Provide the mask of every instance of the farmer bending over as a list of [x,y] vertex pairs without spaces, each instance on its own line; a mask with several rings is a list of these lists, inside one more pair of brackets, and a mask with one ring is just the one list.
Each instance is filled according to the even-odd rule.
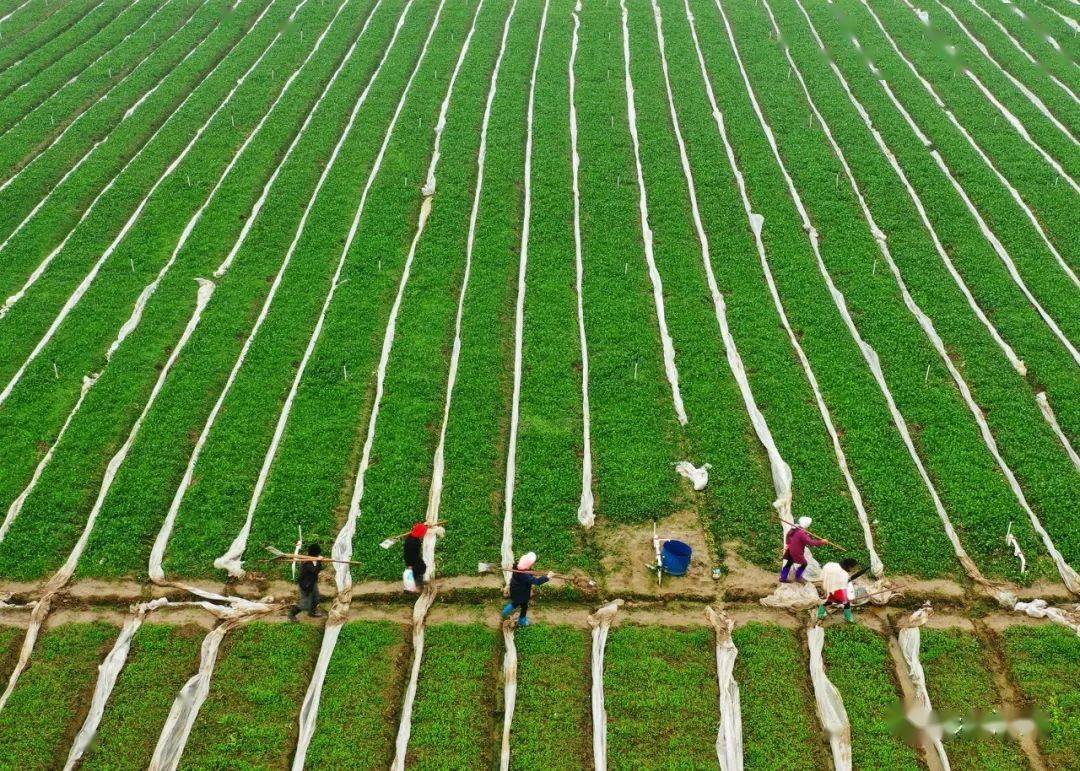
[[797,583],[806,583],[803,575],[808,563],[805,548],[824,545],[826,541],[816,538],[809,533],[808,529],[812,522],[810,517],[804,516],[799,518],[797,526],[790,529],[787,534],[785,541],[784,562],[779,580],[782,583],[789,583],[789,573],[792,565],[799,565],[794,576]]
[[412,571],[417,591],[422,591],[424,586],[427,567],[422,554],[424,537],[430,532],[437,537],[442,537],[445,532],[444,528],[437,526],[429,526],[422,522],[416,524],[404,540],[403,547],[404,561],[407,567]]
[[[540,575],[530,572],[514,572],[511,576],[509,586],[510,602],[505,605],[502,611],[502,618],[507,618],[516,609],[520,609],[518,625],[523,627],[528,626],[530,622],[527,617],[528,607],[533,588],[549,581],[555,575],[550,572],[545,575]],[[513,568],[517,571],[531,571],[537,559],[537,555],[533,552],[529,552],[521,557]]]
[[[321,600],[318,587],[318,575],[324,567],[324,563],[320,561],[302,561],[300,567],[298,580],[299,600],[289,612],[289,619],[293,622],[297,621],[297,615],[302,611],[307,610],[310,617],[320,617],[324,614],[319,612],[318,605]],[[313,557],[321,557],[321,546],[317,543],[311,543],[308,549],[308,556]]]
[[856,560],[847,557],[841,563],[831,562],[825,564],[822,569],[821,578],[822,586],[826,594],[825,600],[818,606],[818,619],[824,619],[827,613],[826,606],[831,604],[844,607],[844,618],[849,622],[855,622],[853,614],[849,589],[849,584],[860,576],[867,572],[867,567],[852,575],[848,572],[857,566]]

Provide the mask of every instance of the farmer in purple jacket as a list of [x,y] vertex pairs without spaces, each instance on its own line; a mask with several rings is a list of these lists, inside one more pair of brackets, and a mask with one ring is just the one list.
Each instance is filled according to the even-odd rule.
[[807,531],[813,520],[809,517],[803,516],[798,521],[798,525],[788,531],[785,542],[786,547],[783,556],[784,562],[779,579],[781,583],[789,583],[789,573],[792,565],[799,565],[794,576],[797,583],[806,583],[803,574],[807,566],[806,548],[824,545],[826,541],[814,537]]

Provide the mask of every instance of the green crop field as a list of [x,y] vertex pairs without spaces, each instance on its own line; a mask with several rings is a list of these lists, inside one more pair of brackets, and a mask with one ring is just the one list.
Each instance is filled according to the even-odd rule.
[[[0,0],[0,768],[781,768],[1072,768],[1078,765],[1080,486],[1080,1],[1038,0]],[[872,601],[850,626],[832,612],[819,650],[814,585],[779,587],[775,579],[791,520],[806,517],[829,543],[812,547],[817,563],[855,558]],[[318,576],[325,616],[288,625],[298,568],[288,554],[316,543],[336,561]],[[498,619],[509,569],[528,551],[554,580],[535,592],[528,625]],[[424,538],[429,583],[419,597],[402,590],[402,534],[420,521],[446,528]],[[685,578],[659,552],[671,539],[694,549]],[[907,617],[927,602],[936,610],[913,649]],[[957,716],[993,729],[934,732]],[[932,730],[911,730],[928,705]]]

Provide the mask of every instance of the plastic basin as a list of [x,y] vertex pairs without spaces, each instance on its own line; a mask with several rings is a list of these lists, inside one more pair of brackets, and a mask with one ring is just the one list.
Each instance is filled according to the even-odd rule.
[[688,571],[692,555],[692,548],[684,542],[677,540],[669,540],[663,543],[661,551],[661,562],[664,572],[673,576],[684,576]]

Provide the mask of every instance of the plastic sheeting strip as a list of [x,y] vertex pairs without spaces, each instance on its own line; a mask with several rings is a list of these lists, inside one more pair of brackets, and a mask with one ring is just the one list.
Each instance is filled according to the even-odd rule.
[[[111,242],[67,300],[44,334],[0,394],[0,406],[4,403],[27,369],[51,340],[61,325],[86,293],[105,263],[138,220],[153,194],[175,171],[213,120],[231,101],[236,92],[250,74],[263,60],[274,45],[284,34],[284,30],[278,32],[253,63],[236,82],[225,97],[206,120],[196,131],[182,151],[171,162],[153,184]],[[61,244],[46,260],[51,260],[74,233],[74,228]],[[17,295],[21,297],[28,287],[24,285]],[[167,120],[157,131],[162,130],[167,124]],[[194,90],[186,96],[184,102],[193,94]],[[100,194],[94,201],[100,200]]]
[[1036,394],[1036,400],[1040,410],[1045,419],[1052,429],[1065,450],[1077,471],[1080,471],[1080,457],[1063,431],[1060,426],[1048,400],[1046,393],[1044,391]]
[[653,243],[653,233],[649,220],[647,193],[644,181],[638,132],[635,93],[631,72],[631,57],[628,22],[628,11],[624,0],[620,0],[623,44],[624,79],[629,129],[633,145],[638,192],[639,221],[648,273],[650,280],[661,342],[666,376],[671,388],[675,411],[680,425],[686,425],[688,420],[679,385],[679,378],[675,357],[674,344],[667,325],[662,278],[656,266]]
[[1037,599],[1025,602],[1017,602],[1012,609],[1017,612],[1021,612],[1033,618],[1046,618],[1053,622],[1067,627],[1080,636],[1080,606],[1075,607],[1071,612],[1049,605],[1046,600]]
[[[428,46],[440,19],[445,0],[441,1],[421,53],[398,102],[380,148],[371,169],[322,307],[278,418],[270,445],[267,450],[249,505],[245,523],[226,552],[214,561],[215,568],[226,570],[233,577],[244,576],[242,561],[255,512],[290,416],[295,397],[311,357],[320,338],[327,313],[341,283],[341,275],[371,189],[380,169],[396,125],[421,64],[425,60]],[[425,198],[421,206],[418,229],[407,258],[384,339],[380,367],[382,374],[392,344],[397,312],[409,275],[418,239],[424,228],[431,204],[429,198]],[[369,441],[373,438],[375,421],[382,393],[383,377],[381,374],[369,427]],[[309,208],[296,232],[289,250],[294,250],[306,226]],[[343,528],[333,546],[334,559],[341,559]],[[354,499],[358,505],[363,489],[362,473],[357,481]],[[334,566],[336,574],[349,573],[347,564],[339,563]],[[361,468],[365,467],[370,455],[370,446],[367,442]],[[351,543],[352,532],[347,535]]]
[[1030,291],[1020,274],[1007,250],[986,222],[965,189],[957,179],[929,138],[924,134],[898,99],[886,80],[878,76],[879,84],[904,118],[915,135],[927,148],[931,156],[941,171],[947,178],[976,222],[984,238],[1001,260],[1013,281],[1052,332],[1066,349],[1076,363],[1080,365],[1080,353],[1077,349]]
[[[1056,16],[1070,28],[1074,34],[1080,33],[1080,24],[1077,20],[1065,15],[1048,3],[1035,0],[1036,4],[1049,11]],[[1051,41],[1053,39],[1048,36]],[[1020,16],[1023,16],[1022,11]]]
[[[708,284],[729,368],[736,382],[756,435],[768,455],[776,500],[791,502],[792,473],[790,467],[780,454],[766,419],[756,403],[741,356],[728,323],[725,300],[716,280],[708,241],[700,214],[696,186],[680,126],[671,84],[660,8],[654,0],[653,9],[670,116],[679,149],[680,158],[689,193],[692,213]],[[860,493],[851,477],[841,449],[837,454],[855,506],[861,521],[865,521],[864,533],[871,559],[871,566],[875,575],[883,574],[883,566],[876,552]],[[707,77],[703,65],[703,77]],[[693,30],[696,44],[696,30]]]
[[195,309],[182,335],[162,368],[146,402],[123,444],[110,460],[106,468],[97,496],[78,540],[64,563],[44,586],[42,596],[33,610],[18,662],[10,676],[7,687],[0,697],[0,711],[2,711],[15,687],[32,651],[41,627],[50,609],[53,598],[69,581],[88,542],[98,515],[110,490],[115,477],[126,458],[147,416],[163,386],[173,366],[189,340],[214,290],[213,283],[198,278],[199,287]]
[[[46,101],[54,97],[68,86],[77,82],[81,75],[122,45],[129,39],[145,27],[164,9],[173,1],[165,0],[135,28],[126,33],[118,42],[109,47],[67,80],[57,87],[48,95],[43,97],[28,111],[24,113],[13,123],[0,133],[0,139],[18,127],[25,120],[43,106]],[[122,15],[139,4],[140,0],[136,0],[130,6],[122,11],[116,18]]]
[[772,130],[761,109],[736,45],[730,25],[720,3],[716,0],[725,24],[731,46],[740,69],[743,82],[753,108],[779,168],[808,238],[820,273],[827,287],[831,297],[853,340],[857,345],[885,401],[894,425],[932,498],[935,506],[958,558],[967,569],[973,580],[986,582],[962,546],[936,489],[914,445],[905,419],[899,410],[884,377],[878,354],[862,337],[851,316],[844,296],[835,285],[821,255],[819,237],[780,153]]
[[610,626],[617,611],[624,601],[617,599],[599,609],[587,618],[591,629],[592,644],[591,651],[591,704],[593,747],[593,766],[596,771],[607,771],[607,717],[603,679],[604,673],[604,655]]
[[[904,61],[908,68],[930,93],[940,108],[948,112],[943,102],[906,54],[902,51],[892,36],[881,21],[877,14],[866,0],[859,0],[868,11],[896,54]],[[1013,116],[1014,122],[1010,120],[1010,124],[1024,140],[1064,179],[1076,190],[1080,192],[1074,180],[1070,177],[1056,160],[1030,136],[1025,127]],[[1012,115],[1006,111],[1006,117]]]
[[909,677],[914,687],[917,713],[909,716],[922,726],[927,735],[944,771],[950,771],[951,765],[942,741],[940,728],[933,725],[929,719],[933,710],[926,684],[925,674],[920,659],[920,644],[921,636],[919,627],[926,619],[926,611],[917,611],[911,618],[909,625],[899,631],[898,640],[903,657],[906,663]]
[[963,278],[957,270],[928,215],[923,203],[894,154],[887,145],[863,106],[853,94],[847,81],[829,54],[805,8],[799,5],[817,44],[847,95],[849,100],[856,109],[880,150],[905,188],[924,226],[934,245],[936,252],[967,301],[970,308],[1002,351],[1015,371],[1026,377],[1026,366],[1000,334],[978,304]]
[[[195,9],[183,24],[162,40],[161,44],[149,50],[127,73],[96,100],[86,105],[63,129],[60,133],[43,146],[33,152],[30,158],[23,163],[12,176],[0,183],[0,193],[12,184],[33,164],[46,152],[59,143],[76,124],[96,105],[105,101],[137,72],[149,57],[163,47],[177,35],[184,31],[197,13],[209,4],[209,0],[203,0],[202,5]],[[166,76],[155,81],[154,85],[137,100],[124,114],[116,125],[81,157],[76,167],[80,165],[95,150],[97,145],[105,141],[165,80],[201,48],[221,23],[222,19],[219,15],[208,33],[174,66]],[[56,185],[46,198],[65,180],[66,176]],[[18,227],[19,230],[26,224],[24,220]],[[248,30],[253,29],[254,23]]]
[[[696,22],[687,0],[684,0],[684,6],[713,117],[724,145],[729,167],[736,181],[747,219],[753,233],[759,260],[775,309],[814,395],[815,402],[831,440],[835,456],[854,500],[861,500],[847,465],[846,458],[818,383],[805,353],[791,326],[782,302],[769,264],[761,234],[765,218],[752,210],[745,179],[738,165],[731,142],[727,134],[724,118],[716,99],[697,33]],[[776,466],[773,470],[774,487],[778,496],[773,505],[780,516],[782,527],[781,545],[785,541],[792,515],[791,478],[790,467],[785,474],[778,474],[784,467]],[[812,554],[808,554],[808,573],[811,577],[820,571],[820,565]]]
[[504,488],[504,511],[501,542],[501,558],[505,581],[508,586],[514,561],[512,546],[513,502],[516,478],[516,457],[518,433],[520,418],[520,394],[522,378],[522,368],[524,312],[532,202],[532,163],[536,84],[541,53],[547,22],[550,0],[545,0],[531,73],[528,103],[524,168],[524,204],[519,252],[519,262],[515,308],[513,381],[511,411]]
[[[392,50],[412,4],[410,0],[403,9],[386,50],[354,105],[345,129],[339,138],[320,176],[302,215],[297,231],[275,276],[263,304],[219,395],[201,430],[180,483],[177,488],[164,522],[155,540],[150,557],[149,574],[153,581],[163,580],[162,561],[181,505],[194,477],[194,472],[204,446],[228,395],[269,312],[288,268],[316,199],[335,164],[341,149],[350,135],[358,114]],[[236,242],[215,274],[224,272],[247,236],[257,213],[269,192],[267,187],[251,212]]]
[[732,639],[733,620],[725,612],[706,607],[705,613],[715,632],[719,703],[719,715],[716,751],[721,771],[743,771],[743,746],[739,687],[733,673],[738,651]]
[[1039,62],[1008,29],[1004,24],[986,10],[975,0],[967,0],[971,5],[993,23],[997,28],[1024,57],[1032,64],[1040,68],[1047,76],[1076,102],[1080,103],[1080,97],[1067,85],[1059,79]]
[[[59,253],[63,250],[80,225],[93,213],[97,204],[114,185],[119,178],[141,155],[171,120],[183,107],[204,81],[212,75],[243,38],[239,38],[213,69],[202,78],[170,113],[162,123],[94,197],[64,238],[42,259],[17,291],[8,297],[0,307],[0,318],[4,317],[16,303],[20,301],[28,289],[33,286]],[[111,132],[93,143],[74,165],[70,167],[44,197],[42,197],[0,244],[0,253],[17,236],[66,182],[111,136]],[[75,125],[80,115],[74,120],[42,151],[20,168],[18,172],[0,186],[0,193],[24,172],[47,150],[60,141],[71,127]],[[188,55],[194,54],[209,38],[209,33]],[[113,131],[128,118],[126,113]],[[160,85],[163,79],[157,81],[151,92]],[[261,14],[248,32],[262,19]],[[111,91],[102,96],[103,101]],[[181,65],[183,61],[172,70],[174,71]],[[263,14],[270,9],[268,5]]]
[[505,651],[503,661],[504,703],[502,735],[500,757],[500,771],[509,771],[510,765],[510,733],[516,705],[518,662],[518,657],[514,635],[514,625],[504,623],[502,629]]
[[[904,303],[945,365],[978,426],[983,441],[1008,483],[1013,493],[1028,516],[1033,527],[1043,540],[1044,545],[1053,557],[1062,578],[1071,591],[1080,592],[1080,577],[1065,561],[1029,504],[1011,469],[1001,454],[996,441],[985,419],[983,412],[975,401],[968,384],[952,360],[931,319],[914,300],[888,247],[886,235],[876,223],[843,153],[833,136],[830,127],[818,109],[799,69],[785,43],[784,50],[789,65],[796,75],[808,103],[842,168],[858,201],[864,218],[874,237],[880,252],[901,291]],[[775,33],[781,39],[780,30],[767,0],[763,0]]]
[[[952,9],[940,2],[940,0],[935,0],[940,7],[944,10],[981,54],[993,64],[1025,98],[1065,136],[1075,144],[1078,144],[1076,138],[1068,128],[1062,123],[1036,94],[1002,65],[993,55],[981,40],[973,34]],[[914,11],[914,7],[909,0],[905,0],[905,4]]]
[[583,280],[584,275],[580,208],[580,159],[578,147],[578,126],[576,104],[576,83],[575,68],[579,39],[581,1],[577,0],[572,14],[573,26],[571,49],[568,68],[569,96],[569,125],[571,145],[572,181],[574,212],[573,216],[575,251],[575,286],[579,343],[581,356],[583,431],[582,474],[582,488],[578,512],[579,523],[590,529],[595,521],[595,502],[592,488],[593,482],[591,436],[591,421],[589,391],[589,359],[584,319]]
[[147,613],[168,603],[167,598],[159,598],[148,603],[144,603],[133,607],[131,616],[126,620],[111,650],[99,667],[99,675],[92,698],[88,714],[73,742],[64,767],[66,771],[75,768],[93,739],[104,713],[106,705],[121,671],[127,659],[134,636],[145,620]]
[[822,654],[824,642],[824,628],[819,626],[810,627],[807,633],[810,656],[809,668],[814,691],[817,715],[830,741],[834,768],[840,771],[849,771],[852,767],[852,754],[850,725],[840,692],[830,681],[825,672]]
[[[416,231],[411,242],[384,333],[376,374],[376,388],[346,520],[336,537],[332,549],[335,565],[335,581],[338,592],[331,618],[332,633],[324,638],[319,657],[301,711],[298,743],[292,765],[298,771],[302,768],[316,723],[322,687],[340,629],[351,600],[352,578],[348,563],[352,555],[352,542],[360,515],[367,471],[369,467],[398,317],[418,245],[425,231],[437,186],[436,172],[441,154],[441,143],[452,96],[477,27],[477,23],[485,2],[481,0],[474,11],[469,31],[464,40],[448,82],[435,127],[435,139],[426,177]],[[339,275],[356,233],[368,194],[377,174],[412,85],[424,62],[431,41],[437,29],[445,3],[441,0],[417,61],[401,96],[368,179],[343,248],[338,268]],[[414,696],[423,648],[425,616],[435,598],[434,585],[429,583],[414,605],[413,616],[414,661],[397,740],[402,765],[411,725],[411,700]],[[423,543],[423,555],[430,568],[429,579],[435,576],[434,546],[436,534],[430,530]],[[318,325],[312,336],[298,379],[318,337]],[[428,513],[427,522],[432,525],[437,524],[437,511]],[[332,291],[323,308],[324,316],[332,295]],[[335,274],[334,287],[338,286]]]
[[[236,150],[202,203],[185,225],[168,259],[153,280],[142,289],[135,303],[130,316],[123,324],[108,351],[105,358],[109,359],[140,322],[146,305],[175,263],[197,225],[232,171],[244,155],[247,149],[259,134],[277,107],[290,90],[292,85],[319,51],[325,39],[350,0],[342,0],[334,14],[317,38],[314,45],[302,61],[286,79],[272,102]],[[361,31],[362,35],[376,6],[372,6]],[[298,133],[290,144],[290,151],[302,134]],[[275,169],[277,171],[286,158],[284,156]],[[334,73],[333,78],[341,71],[340,66]]]

